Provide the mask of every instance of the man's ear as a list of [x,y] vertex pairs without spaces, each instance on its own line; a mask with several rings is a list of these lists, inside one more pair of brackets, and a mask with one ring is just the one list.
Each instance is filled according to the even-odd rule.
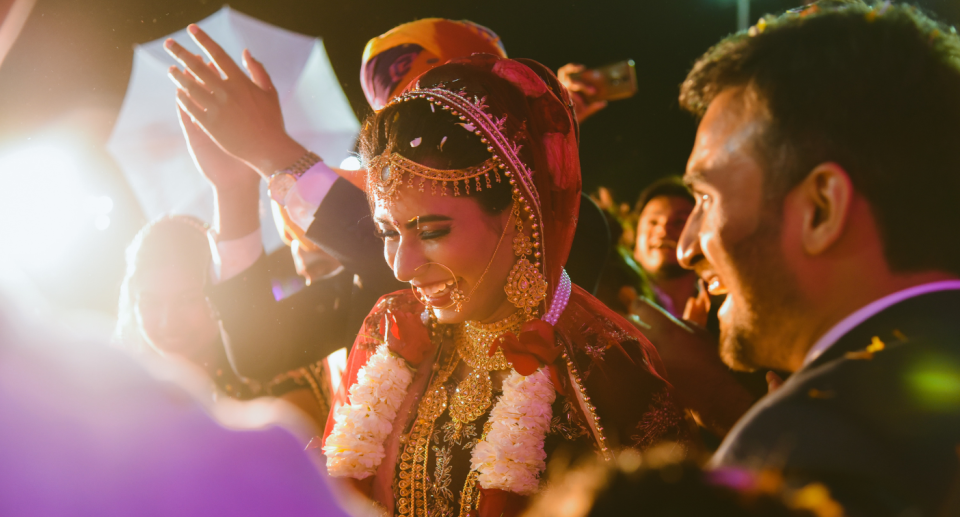
[[802,241],[805,252],[810,255],[819,255],[831,247],[844,232],[849,210],[854,194],[854,188],[847,172],[836,163],[826,162],[815,167],[802,182],[799,189],[803,213]]

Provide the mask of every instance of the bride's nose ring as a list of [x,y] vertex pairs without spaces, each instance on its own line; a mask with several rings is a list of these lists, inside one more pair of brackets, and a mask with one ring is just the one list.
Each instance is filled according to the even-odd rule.
[[411,285],[411,289],[416,299],[429,309],[434,309],[445,310],[454,307],[457,312],[462,312],[463,304],[469,301],[469,297],[465,295],[459,287],[459,281],[457,275],[448,267],[440,263],[434,262],[428,262],[416,268],[415,272],[425,267],[432,265],[436,265],[447,271],[452,277],[454,282],[454,286],[450,294],[451,303],[443,307],[435,307],[430,304],[429,300],[422,299],[418,293],[417,289]]

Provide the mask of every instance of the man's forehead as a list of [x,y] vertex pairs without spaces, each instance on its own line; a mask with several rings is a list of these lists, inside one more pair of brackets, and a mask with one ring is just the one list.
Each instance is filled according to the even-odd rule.
[[730,88],[720,93],[711,103],[699,126],[693,150],[689,159],[684,181],[690,183],[709,180],[711,173],[722,168],[732,160],[742,158],[744,154],[752,157],[754,153],[754,142],[766,126],[767,118],[764,111],[756,100],[751,100],[752,96],[742,88]]

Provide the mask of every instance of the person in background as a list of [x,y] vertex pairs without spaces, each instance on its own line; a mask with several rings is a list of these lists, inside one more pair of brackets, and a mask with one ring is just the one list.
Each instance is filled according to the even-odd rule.
[[746,387],[738,372],[733,372],[721,361],[717,351],[717,336],[707,326],[710,304],[705,292],[686,302],[689,307],[682,320],[668,312],[655,302],[655,295],[642,269],[632,257],[633,244],[627,247],[621,231],[629,230],[627,221],[633,216],[628,204],[617,202],[609,189],[602,187],[597,192],[597,198],[610,224],[613,243],[622,243],[612,246],[609,260],[605,264],[596,297],[642,331],[657,348],[680,402],[707,433],[702,433],[706,448],[712,451],[734,424],[758,398],[749,382]]
[[634,210],[637,220],[635,245],[633,251],[633,257],[642,270],[655,297],[653,301],[676,317],[682,317],[688,299],[697,297],[698,291],[698,278],[696,273],[680,266],[677,252],[677,243],[695,203],[694,198],[679,177],[669,176],[653,183],[640,194]]
[[[121,288],[116,339],[122,347],[143,353],[145,358],[160,357],[171,365],[184,361],[202,370],[213,382],[209,393],[216,399],[221,392],[235,399],[247,400],[266,395],[282,398],[296,405],[318,424],[322,424],[329,410],[330,393],[324,393],[325,379],[322,367],[314,365],[283,372],[262,382],[241,377],[234,371],[221,337],[218,311],[207,295],[212,269],[210,245],[206,226],[194,217],[182,215],[163,216],[144,227],[127,249],[127,270]],[[334,325],[336,318],[327,317],[327,324]]]
[[[602,200],[606,197],[607,215],[611,232],[617,236],[610,259],[605,267],[598,291],[598,297],[623,315],[636,314],[637,298],[652,301],[677,318],[682,317],[688,300],[698,296],[697,274],[679,265],[676,250],[676,242],[694,205],[693,197],[679,178],[670,176],[656,181],[643,190],[632,212],[624,213],[614,201],[608,189],[602,188],[599,193]],[[616,232],[621,226],[624,232]],[[629,231],[630,238],[625,238]]]
[[[683,384],[696,384],[722,395],[726,400],[715,399],[710,405],[727,409],[725,421],[733,423],[757,400],[767,392],[769,385],[763,374],[732,371],[723,365],[717,352],[716,313],[719,303],[711,305],[710,290],[701,287],[698,271],[689,270],[680,265],[677,249],[678,240],[695,203],[692,194],[679,177],[668,176],[654,182],[642,191],[631,214],[635,229],[636,240],[631,250],[621,247],[622,268],[631,273],[635,283],[621,286],[618,301],[628,308],[627,318],[643,330],[666,329],[669,337],[653,340],[666,364],[683,366],[668,371]],[[728,428],[706,422],[698,412],[695,417],[712,435],[703,435],[707,449],[715,450]],[[684,333],[700,338],[695,346],[706,355],[690,354],[690,347],[670,347],[669,343],[689,339]],[[732,376],[739,386],[733,386],[728,377]],[[677,325],[684,327],[685,332],[676,332]],[[690,355],[684,358],[674,358],[676,354]],[[668,324],[667,319],[675,321],[675,325]],[[700,266],[708,266],[703,260]]]
[[680,241],[681,263],[693,268],[702,255],[728,294],[720,310],[720,351],[729,366],[751,370],[778,369],[793,373],[779,388],[756,404],[730,431],[711,462],[714,468],[780,469],[790,485],[821,481],[850,516],[945,515],[960,468],[960,327],[956,313],[960,300],[960,162],[960,36],[910,5],[830,0],[761,19],[756,27],[724,39],[698,60],[681,87],[680,104],[701,118],[685,177],[697,201]]
[[205,223],[191,216],[174,215],[161,217],[140,230],[126,251],[127,269],[122,283],[115,337],[121,347],[174,360],[185,360],[203,370],[215,384],[214,396],[218,391],[240,399],[248,399],[259,395],[261,391],[259,384],[246,381],[234,373],[221,340],[217,314],[206,294],[211,267],[211,254]]

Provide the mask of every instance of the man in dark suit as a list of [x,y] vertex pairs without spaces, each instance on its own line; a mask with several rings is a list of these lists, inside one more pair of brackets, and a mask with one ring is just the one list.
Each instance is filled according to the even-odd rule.
[[720,42],[697,62],[682,87],[681,104],[702,118],[685,177],[698,201],[681,238],[679,253],[686,268],[708,260],[715,277],[708,280],[729,293],[720,311],[721,351],[726,364],[744,370],[775,369],[793,373],[778,389],[755,405],[732,429],[712,460],[713,466],[782,471],[789,484],[823,483],[851,515],[939,515],[956,483],[960,453],[960,238],[960,41],[954,29],[938,24],[909,6],[879,5],[873,9],[858,1],[830,1],[763,20],[758,26]]

